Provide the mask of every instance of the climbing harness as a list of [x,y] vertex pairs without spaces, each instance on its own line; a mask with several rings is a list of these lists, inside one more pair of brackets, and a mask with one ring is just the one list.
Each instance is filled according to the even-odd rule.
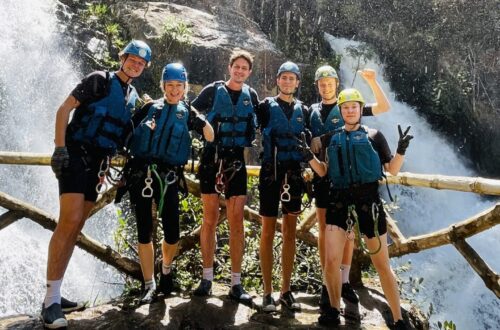
[[290,202],[291,198],[291,195],[289,191],[290,187],[290,186],[288,183],[288,173],[285,173],[284,183],[282,187],[283,188],[283,192],[281,193],[280,198],[282,202]]
[[153,180],[151,176],[151,170],[149,166],[148,165],[147,174],[147,175],[145,179],[145,186],[142,191],[142,197],[147,198],[151,198],[153,195],[153,191],[152,186]]
[[108,185],[106,181],[106,177],[108,172],[110,168],[109,163],[109,157],[106,157],[106,158],[102,160],[99,167],[99,171],[97,175],[99,181],[96,186],[96,193],[101,194],[107,191]]
[[[218,171],[216,175],[215,189],[217,193],[221,193],[221,194],[225,193],[228,183],[233,179],[236,174],[236,172],[240,171],[243,166],[242,161],[238,160],[233,161],[230,167],[226,169],[223,168],[223,164],[224,160],[220,158],[219,163],[219,167]],[[227,178],[227,172],[232,172]]]
[[[361,234],[359,226],[359,221],[358,216],[355,210],[355,205],[350,205],[348,208],[347,228],[346,235],[347,239],[352,240],[354,239],[354,234],[352,230],[352,219],[350,219],[351,213],[355,221],[354,225],[357,232],[358,244],[362,249],[366,253],[370,255],[377,254],[381,249],[382,245],[378,229],[379,208],[376,203],[372,203],[372,216],[374,223],[374,232],[378,242],[378,246],[374,251],[370,251],[361,237]],[[349,227],[349,220],[351,223]]]

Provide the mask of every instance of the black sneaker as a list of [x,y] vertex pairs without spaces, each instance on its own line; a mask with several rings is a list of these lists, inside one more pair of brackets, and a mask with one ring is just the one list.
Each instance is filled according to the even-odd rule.
[[165,275],[166,274],[161,273],[160,277],[159,286],[159,290],[165,295],[170,295],[174,289],[174,284],[173,275],[171,271],[170,273]]
[[354,304],[358,304],[359,303],[359,299],[356,293],[352,287],[349,282],[347,282],[342,284],[341,295],[341,297]]
[[73,302],[68,300],[63,297],[61,297],[61,308],[63,313],[70,313],[76,311],[80,311],[85,309],[85,304],[78,302]]
[[321,294],[319,302],[319,306],[321,311],[327,310],[330,306],[329,296],[327,288],[325,285],[322,285],[321,292]]
[[340,324],[340,313],[336,308],[328,307],[326,310],[321,313],[318,319],[318,323],[323,326],[336,326]]
[[252,297],[248,294],[242,286],[241,284],[237,284],[237,285],[232,286],[228,294],[230,298],[239,302],[246,305],[251,305],[252,301]]
[[399,320],[393,324],[393,325],[392,329],[397,330],[405,330],[407,329],[406,325],[403,320],[399,319],[401,320]]
[[276,303],[271,294],[270,294],[263,296],[262,310],[265,312],[275,312],[276,310]]
[[206,280],[207,279],[202,279],[199,285],[193,292],[194,295],[197,296],[210,296],[212,293],[212,281]]
[[286,293],[281,294],[279,301],[280,301],[281,305],[293,311],[300,311],[301,309],[300,303],[297,303],[294,298],[291,291],[284,292]]
[[68,326],[68,323],[62,311],[60,304],[55,303],[46,308],[42,304],[42,309],[41,316],[43,320],[45,328],[53,329],[64,328]]
[[156,288],[154,288],[150,287],[150,288],[144,290],[144,291],[140,300],[140,303],[143,304],[149,304],[153,302],[156,298],[156,293],[155,295]]

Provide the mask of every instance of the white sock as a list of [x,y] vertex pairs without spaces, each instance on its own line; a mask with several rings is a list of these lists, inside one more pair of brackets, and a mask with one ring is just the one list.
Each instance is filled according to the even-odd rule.
[[241,273],[237,273],[231,272],[231,286],[232,286],[236,285],[241,284]]
[[165,275],[169,274],[171,270],[171,265],[167,265],[163,263],[162,264],[162,273]]
[[210,280],[208,281],[213,281],[214,276],[213,273],[213,267],[209,267],[211,268],[203,268],[203,279]]
[[46,294],[44,300],[44,304],[45,308],[47,308],[54,303],[61,304],[61,295],[60,290],[62,282],[62,279],[58,280],[54,280],[54,281],[47,280],[46,285]]
[[350,265],[342,264],[341,266],[341,270],[342,284],[350,282],[349,281],[349,274],[351,266]]
[[156,289],[156,285],[155,280],[153,277],[151,280],[147,281],[145,281],[145,290],[153,289],[154,290]]

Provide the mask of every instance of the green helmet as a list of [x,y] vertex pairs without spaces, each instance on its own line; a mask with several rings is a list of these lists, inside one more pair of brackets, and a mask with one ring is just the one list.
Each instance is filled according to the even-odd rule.
[[329,78],[327,77],[334,78],[337,80],[338,83],[339,79],[336,70],[332,67],[328,65],[325,65],[320,67],[316,70],[315,77],[315,82],[323,78]]
[[339,108],[343,103],[354,101],[354,102],[358,102],[362,105],[360,106],[363,107],[365,103],[364,99],[361,93],[356,89],[355,89],[349,88],[351,89],[345,89],[340,92],[338,96],[338,104]]

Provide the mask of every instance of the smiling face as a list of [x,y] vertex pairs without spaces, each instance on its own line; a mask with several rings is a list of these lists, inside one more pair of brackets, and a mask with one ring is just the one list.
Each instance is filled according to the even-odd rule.
[[135,78],[139,77],[142,73],[147,64],[147,62],[142,58],[138,56],[131,54],[127,54],[126,56],[122,56],[121,58],[122,70],[127,76],[131,78]]
[[277,85],[279,89],[280,93],[287,95],[291,95],[296,91],[298,87],[300,82],[296,74],[291,72],[282,72],[277,79]]
[[317,84],[319,93],[322,98],[322,101],[327,101],[325,102],[337,100],[336,99],[337,81],[338,80],[332,77],[325,77],[327,78],[322,78],[318,80]]
[[163,89],[164,87],[164,94],[165,98],[169,104],[177,104],[183,99],[185,95],[185,91],[186,83],[181,81],[171,80],[164,82]]
[[355,101],[351,101],[343,103],[342,103],[340,107],[341,111],[342,118],[343,118],[346,125],[354,126],[358,124],[359,124],[361,115],[361,106],[359,102]]
[[230,82],[238,84],[242,84],[247,80],[250,75],[252,71],[250,68],[250,63],[246,60],[243,58],[239,58],[234,61],[232,65],[228,66],[228,68],[230,76]]

